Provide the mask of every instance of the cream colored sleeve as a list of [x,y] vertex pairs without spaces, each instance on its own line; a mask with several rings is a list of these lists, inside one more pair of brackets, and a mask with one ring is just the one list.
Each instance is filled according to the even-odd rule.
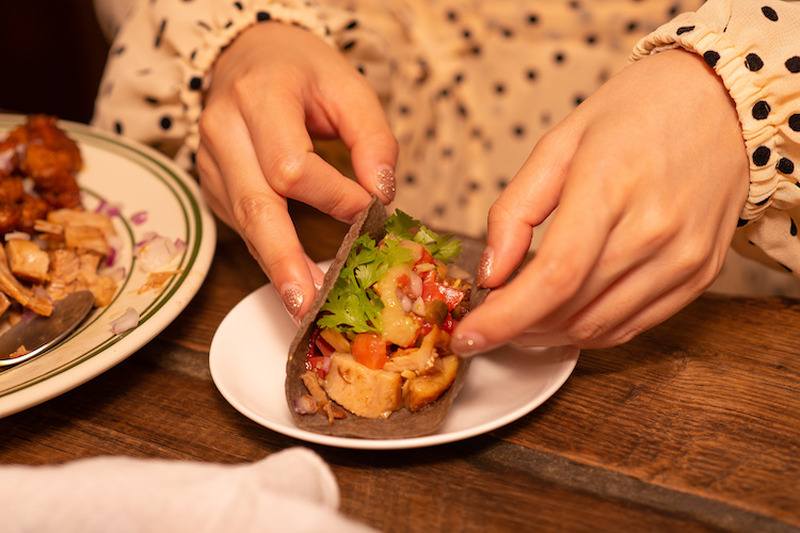
[[112,20],[113,14],[106,13],[111,28],[118,26],[95,104],[94,125],[152,145],[171,155],[185,168],[191,168],[199,141],[198,122],[202,105],[202,91],[209,83],[212,67],[219,53],[243,30],[262,21],[278,21],[299,25],[313,32],[333,46],[347,47],[347,33],[353,29],[353,16],[347,10],[318,5],[314,2],[302,0],[198,0],[191,2],[176,0],[133,0],[122,22]]
[[700,54],[722,79],[736,105],[750,162],[750,187],[748,200],[742,211],[734,246],[743,254],[800,275],[800,240],[797,229],[800,211],[800,2],[771,0],[710,0],[696,12],[683,14],[640,41],[633,52],[633,60],[664,49],[679,47]]

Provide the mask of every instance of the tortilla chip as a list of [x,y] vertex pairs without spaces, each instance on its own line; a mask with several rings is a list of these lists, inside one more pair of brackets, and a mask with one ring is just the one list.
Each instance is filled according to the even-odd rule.
[[[455,381],[439,399],[414,414],[404,407],[384,419],[363,418],[347,411],[347,418],[337,419],[331,424],[326,414],[320,413],[303,415],[295,412],[294,403],[300,396],[308,392],[300,377],[305,371],[305,361],[314,323],[319,313],[342,269],[354,243],[360,236],[367,233],[378,242],[385,234],[385,224],[388,217],[385,209],[376,196],[349,230],[329,269],[316,299],[307,315],[303,319],[297,334],[291,344],[286,369],[285,393],[288,405],[297,426],[308,431],[335,436],[375,439],[409,438],[431,434],[442,425],[453,401],[464,383],[471,359],[460,359]],[[482,241],[459,236],[462,241],[462,253],[454,263],[468,272],[476,272],[484,245]],[[473,308],[484,300],[488,290],[473,288],[470,303]]]

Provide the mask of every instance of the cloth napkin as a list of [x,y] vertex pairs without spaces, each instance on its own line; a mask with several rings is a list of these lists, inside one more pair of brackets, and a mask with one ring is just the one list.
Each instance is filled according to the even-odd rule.
[[189,533],[222,532],[348,532],[361,533],[375,530],[346,518],[338,512],[340,497],[338,484],[328,465],[311,450],[298,447],[275,453],[253,463],[230,465],[186,461],[107,456],[81,459],[55,466],[0,466],[0,484],[3,488],[4,503],[0,512],[0,532],[106,533],[147,532]]

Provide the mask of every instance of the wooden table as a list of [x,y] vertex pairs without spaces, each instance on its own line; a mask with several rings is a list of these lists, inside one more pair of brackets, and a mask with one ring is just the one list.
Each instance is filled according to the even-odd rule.
[[[209,377],[208,350],[216,327],[236,303],[267,281],[236,236],[221,226],[216,257],[204,286],[181,316],[153,341],[119,365],[82,386],[34,408],[0,420],[0,463],[51,464],[101,454],[202,460],[231,463],[256,460],[281,449],[302,444],[316,450],[333,468],[342,489],[342,512],[384,531],[643,531],[777,531],[800,529],[800,301],[779,299],[736,299],[706,295],[664,324],[619,348],[584,351],[571,378],[548,402],[520,420],[488,434],[452,444],[406,451],[358,451],[310,445],[268,430],[241,415],[222,398]],[[304,209],[294,208],[301,235],[313,260],[331,257],[345,228]]]

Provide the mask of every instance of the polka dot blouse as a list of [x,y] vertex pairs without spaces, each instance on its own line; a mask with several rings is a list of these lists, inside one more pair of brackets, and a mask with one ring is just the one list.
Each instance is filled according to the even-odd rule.
[[[243,29],[267,20],[301,25],[341,51],[378,90],[400,147],[396,204],[439,228],[482,235],[489,207],[519,169],[539,137],[630,61],[677,46],[701,55],[722,79],[737,105],[751,166],[751,192],[740,219],[735,245],[744,253],[787,270],[800,272],[800,245],[795,222],[800,216],[800,2],[769,0],[571,0],[414,0],[376,2],[365,0],[107,0],[97,3],[105,27],[116,33],[96,104],[95,125],[153,144],[190,168],[199,139],[197,121],[202,110],[201,91],[209,83],[215,58]],[[318,150],[348,174],[347,159],[335,145],[319,143]]]

